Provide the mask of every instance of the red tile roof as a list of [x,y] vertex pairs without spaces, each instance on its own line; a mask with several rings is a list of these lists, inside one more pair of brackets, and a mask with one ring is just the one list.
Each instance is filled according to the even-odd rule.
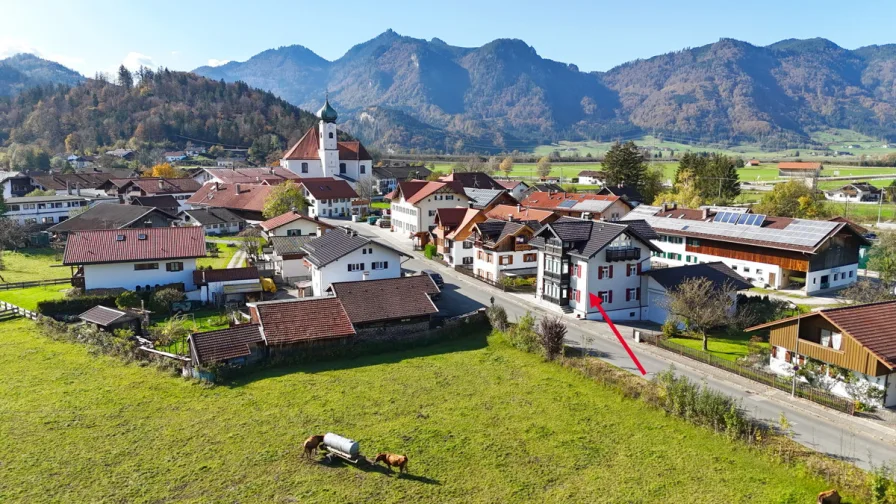
[[[275,186],[268,185],[222,184],[209,183],[205,185],[186,201],[192,205],[218,207],[239,210],[255,211],[259,212],[263,211],[265,200]],[[238,185],[240,193],[235,192]]]
[[499,205],[485,213],[487,217],[497,219],[502,219],[506,220],[509,215],[513,220],[528,221],[537,221],[542,224],[554,220],[559,216],[553,212],[548,210],[542,210],[513,205]]
[[270,231],[277,228],[301,219],[311,221],[325,229],[333,229],[333,226],[317,219],[312,218],[296,211],[290,211],[260,223],[261,228],[266,231]]
[[320,159],[319,155],[320,141],[319,131],[317,127],[311,127],[303,136],[292,148],[288,150],[283,159],[288,160],[313,160]]
[[370,155],[359,141],[345,141],[337,143],[338,151],[340,160],[373,160]]
[[452,229],[457,227],[463,220],[469,208],[463,207],[458,207],[454,208],[441,208],[436,210],[436,220],[441,227]]
[[600,195],[584,193],[571,193],[561,192],[557,193],[541,192],[531,192],[520,204],[525,207],[531,207],[539,209],[556,209],[561,202],[572,200],[578,202],[589,200],[598,201],[616,201],[620,199],[618,196]]
[[280,302],[257,303],[256,308],[268,345],[282,345],[316,340],[348,337],[354,335],[355,331],[339,298],[310,298]]
[[[413,181],[399,182],[396,191],[396,195],[401,194],[407,202],[413,205],[440,190],[446,188],[458,195],[463,196],[466,201],[467,198],[462,183],[456,182],[426,181]],[[463,201],[458,201],[458,203],[463,203]]]
[[194,192],[200,189],[201,185],[200,183],[191,178],[141,178],[131,180],[131,184],[147,194],[166,194],[175,193]]
[[359,324],[397,320],[434,314],[439,311],[431,300],[431,296],[437,295],[440,291],[428,274],[389,279],[333,283],[330,287],[341,302],[352,323]]
[[251,353],[249,345],[261,343],[264,341],[258,324],[241,324],[229,328],[192,334],[190,338],[190,346],[196,360],[201,364],[207,364],[250,355]]
[[512,190],[521,184],[525,184],[521,181],[513,180],[496,180],[497,183],[508,190]]
[[295,180],[300,178],[298,175],[282,167],[269,167],[265,168],[207,168],[206,171],[211,175],[223,182],[228,184],[237,183],[259,184],[265,182],[273,185],[287,179],[291,179]]
[[815,162],[782,162],[777,164],[779,169],[794,170],[818,170],[822,169],[822,164]]
[[183,227],[122,229],[75,231],[69,235],[64,253],[63,264],[70,265],[142,261],[205,257],[206,253],[204,231],[201,226]]
[[340,198],[356,198],[359,196],[347,181],[326,177],[319,178],[302,178],[300,184],[314,196],[318,200],[324,200]]
[[193,272],[194,283],[199,284],[218,282],[245,280],[256,280],[260,279],[260,275],[256,267],[231,268],[204,270],[197,270]]

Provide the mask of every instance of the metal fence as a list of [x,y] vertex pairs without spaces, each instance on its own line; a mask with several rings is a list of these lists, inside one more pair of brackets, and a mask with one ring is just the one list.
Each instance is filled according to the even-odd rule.
[[791,378],[767,372],[718,357],[709,353],[669,341],[660,333],[638,329],[634,329],[633,334],[641,341],[710,365],[766,385],[789,393],[793,392],[797,396],[828,407],[851,415],[855,415],[855,405],[854,401],[809,386],[798,381],[794,390]]
[[36,281],[16,282],[0,283],[0,290],[9,290],[26,288],[47,285],[67,284],[71,282],[71,278],[62,278],[60,279],[40,280]]

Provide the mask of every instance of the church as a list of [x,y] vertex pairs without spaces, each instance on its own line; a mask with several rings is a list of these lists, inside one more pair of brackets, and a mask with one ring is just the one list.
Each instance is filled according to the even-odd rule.
[[353,185],[362,178],[371,176],[373,160],[360,141],[338,141],[336,122],[337,114],[327,100],[317,114],[320,120],[318,126],[310,128],[298,142],[288,150],[279,164],[303,178],[313,178],[328,177],[344,179]]

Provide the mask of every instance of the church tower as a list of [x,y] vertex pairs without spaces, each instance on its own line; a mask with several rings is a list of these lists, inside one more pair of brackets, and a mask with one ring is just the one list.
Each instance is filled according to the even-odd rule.
[[336,111],[332,108],[327,98],[324,106],[318,111],[317,115],[320,119],[319,126],[319,134],[320,140],[319,151],[319,155],[322,165],[322,169],[324,177],[337,177],[339,170],[339,158],[337,142],[337,130],[336,125],[337,115]]

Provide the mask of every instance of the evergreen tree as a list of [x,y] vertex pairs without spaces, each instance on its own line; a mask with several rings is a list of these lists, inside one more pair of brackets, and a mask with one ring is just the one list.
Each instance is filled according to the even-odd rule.
[[603,164],[603,169],[607,175],[607,185],[612,186],[622,185],[636,188],[640,190],[644,185],[645,176],[647,171],[647,164],[643,155],[634,142],[630,141],[623,144],[617,142],[610,148],[605,157]]
[[133,86],[133,77],[130,71],[122,64],[118,71],[118,84],[128,90],[130,90]]

